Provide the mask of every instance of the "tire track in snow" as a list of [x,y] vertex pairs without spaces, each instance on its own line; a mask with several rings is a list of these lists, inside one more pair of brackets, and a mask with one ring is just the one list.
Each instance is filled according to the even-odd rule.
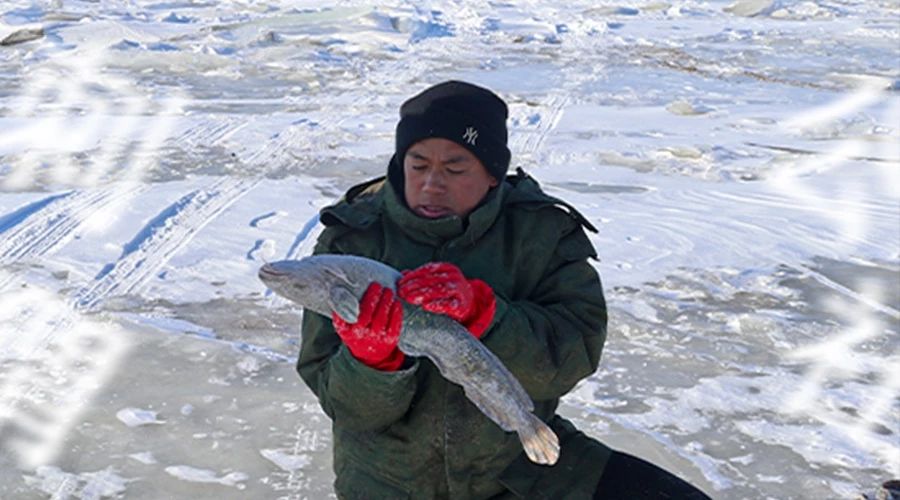
[[252,166],[259,165],[267,165],[276,169],[303,159],[297,153],[302,150],[311,150],[310,145],[314,143],[314,138],[324,139],[325,134],[322,122],[306,118],[302,118],[290,124],[285,128],[271,135],[261,146],[242,150],[237,155],[246,163]]
[[185,245],[205,226],[241,197],[258,184],[259,180],[224,178],[216,181],[209,187],[193,191],[166,208],[140,230],[132,240],[125,245],[122,256],[115,262],[107,265],[92,282],[76,292],[73,298],[75,309],[86,311],[96,310],[107,298],[132,293],[154,275]]
[[114,187],[76,191],[48,197],[33,203],[8,215],[10,226],[5,232],[0,221],[0,232],[4,237],[0,243],[0,265],[9,265],[18,261],[46,256],[56,251],[73,238],[77,231],[87,220],[112,204],[132,197],[146,188],[142,186],[133,186],[125,188]]
[[245,117],[227,116],[212,116],[207,119],[195,122],[190,125],[178,134],[170,138],[167,142],[167,149],[181,151],[188,155],[206,155],[209,150],[218,147],[227,148],[229,139],[252,123]]
[[284,128],[269,136],[267,140],[257,147],[245,148],[236,153],[244,162],[252,166],[263,165],[270,171],[313,158],[319,158],[340,156],[341,147],[354,141],[353,133],[342,128],[345,123],[359,115],[364,115],[372,111],[375,97],[369,94],[363,94],[352,100],[352,108],[342,113],[328,112],[329,109],[347,108],[346,97],[341,97],[340,103],[320,102],[325,97],[317,94],[311,97],[310,108],[318,99],[316,110],[290,123]]
[[[99,308],[108,297],[134,291],[150,278],[205,226],[256,185],[260,181],[225,178],[216,181],[206,188],[194,190],[163,210],[139,231],[125,247],[122,257],[99,273],[97,277],[71,297],[62,297],[56,292],[36,287],[19,290],[0,290],[0,319],[8,328],[0,329],[0,362],[9,358],[14,362],[0,369],[0,430],[25,428],[33,437],[27,443],[13,440],[0,444],[0,453],[12,453],[14,459],[28,467],[53,460],[81,413],[99,388],[115,375],[116,368],[130,347],[115,326],[103,321],[97,322],[84,313]],[[75,192],[42,199],[0,219],[0,223],[11,230],[35,216],[40,220],[72,220],[71,213],[83,215],[85,211],[75,210],[78,206],[97,207],[100,202],[116,196],[108,192]],[[240,346],[247,352],[271,356],[267,349],[254,346]],[[65,373],[77,363],[80,370],[61,379],[52,374]],[[0,268],[0,280],[11,282],[15,278]],[[45,239],[52,242],[54,231],[44,231]],[[68,408],[62,413],[51,410],[59,407]],[[31,234],[20,227],[20,234]],[[41,247],[49,251],[54,245]]]
[[517,155],[533,155],[539,152],[548,137],[557,126],[564,113],[568,100],[566,95],[557,93],[548,95],[546,100],[540,104],[541,114],[532,113],[528,116],[520,119],[528,123],[534,122],[534,127],[525,127],[511,134],[510,147]]
[[61,198],[64,198],[73,194],[73,191],[66,192],[52,195],[30,203],[11,212],[1,217],[0,218],[0,234],[1,234],[13,228],[35,213],[41,210],[48,205],[55,202]]
[[186,150],[190,150],[197,147],[209,147],[218,145],[227,140],[233,135],[245,127],[249,124],[248,119],[229,116],[216,120],[202,121],[195,124],[182,132],[174,142],[178,144],[183,144]]

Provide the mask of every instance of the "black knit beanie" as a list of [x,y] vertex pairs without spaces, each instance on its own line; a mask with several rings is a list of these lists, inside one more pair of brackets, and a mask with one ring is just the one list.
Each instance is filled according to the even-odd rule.
[[396,129],[395,155],[388,170],[400,167],[400,172],[388,172],[390,174],[402,176],[403,159],[408,148],[417,142],[427,138],[438,137],[453,141],[465,147],[477,157],[493,177],[502,181],[508,169],[511,155],[507,145],[507,126],[508,108],[504,101],[490,90],[461,81],[448,81],[429,88],[406,101],[400,108],[400,120]]

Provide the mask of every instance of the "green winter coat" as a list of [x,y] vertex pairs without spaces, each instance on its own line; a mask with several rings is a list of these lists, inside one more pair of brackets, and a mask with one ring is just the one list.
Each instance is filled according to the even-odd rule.
[[379,372],[355,360],[336,335],[329,319],[308,311],[304,313],[298,371],[333,422],[335,489],[340,498],[591,498],[610,452],[607,447],[576,430],[569,422],[554,414],[560,398],[597,368],[606,335],[606,309],[600,279],[587,259],[597,256],[582,227],[591,225],[571,207],[543,193],[533,179],[520,171],[487,194],[485,201],[464,220],[454,217],[431,220],[416,216],[401,201],[390,183],[377,179],[351,189],[340,202],[321,211],[321,221],[325,226],[314,252],[364,255],[400,269],[411,269],[430,261],[449,261],[459,266],[467,277],[486,280],[498,297],[494,323],[481,339],[520,381],[535,403],[535,413],[552,426],[563,444],[559,462],[551,467],[528,462],[516,434],[503,431],[467,400],[461,388],[444,379],[427,359],[409,358],[398,372]]

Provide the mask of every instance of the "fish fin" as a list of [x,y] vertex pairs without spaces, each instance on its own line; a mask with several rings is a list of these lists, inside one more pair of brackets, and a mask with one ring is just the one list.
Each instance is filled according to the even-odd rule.
[[340,282],[345,284],[350,287],[356,286],[356,284],[345,271],[345,270],[338,267],[328,266],[323,269],[325,273],[330,274],[334,277]]
[[359,299],[353,294],[351,290],[343,286],[338,285],[330,288],[329,295],[330,307],[340,318],[349,323],[356,323],[359,313]]
[[559,457],[560,451],[560,446],[558,438],[551,428],[545,423],[537,417],[532,414],[528,414],[529,425],[517,431],[526,454],[531,461],[538,464],[547,465],[552,465],[556,463]]

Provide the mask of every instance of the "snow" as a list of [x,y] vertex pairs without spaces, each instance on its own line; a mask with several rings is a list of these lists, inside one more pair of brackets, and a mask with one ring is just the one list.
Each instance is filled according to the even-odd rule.
[[599,369],[563,400],[561,411],[588,434],[678,472],[717,498],[852,497],[900,474],[900,326],[900,14],[894,0],[852,1],[724,0],[497,2],[150,1],[10,0],[0,5],[0,39],[20,30],[42,28],[44,36],[0,49],[0,498],[333,497],[329,421],[293,369],[299,343],[299,311],[264,288],[255,275],[262,262],[308,255],[321,228],[316,213],[360,180],[384,174],[400,103],[415,93],[444,79],[463,79],[491,87],[509,102],[512,158],[548,191],[575,205],[601,232],[592,235],[610,310],[610,336]]
[[268,460],[272,462],[285,471],[295,471],[304,467],[310,464],[311,458],[304,454],[292,454],[288,450],[264,449],[259,453]]
[[127,456],[143,464],[150,465],[158,463],[157,459],[153,455],[151,452],[142,452],[138,453],[134,453]]
[[248,476],[240,472],[232,472],[218,478],[214,471],[206,469],[201,469],[184,465],[166,467],[165,471],[169,474],[179,479],[190,482],[207,483],[215,483],[227,486],[237,487],[242,490],[244,485],[239,483],[246,480]]
[[77,474],[69,473],[53,466],[38,466],[34,476],[25,476],[26,483],[32,485],[36,490],[50,495],[55,499],[66,500],[72,498],[78,498],[84,500],[98,500],[104,498],[115,498],[126,491],[128,481],[118,476],[109,468],[100,471]]
[[117,418],[128,427],[136,427],[146,425],[161,425],[166,422],[157,418],[157,412],[153,411],[136,408],[125,408],[120,410],[116,414]]

